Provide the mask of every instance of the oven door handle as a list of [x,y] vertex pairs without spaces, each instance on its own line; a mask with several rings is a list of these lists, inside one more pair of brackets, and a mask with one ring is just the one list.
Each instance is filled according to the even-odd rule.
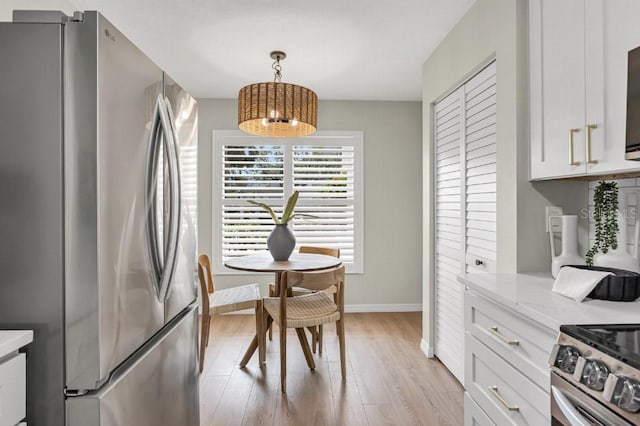
[[571,403],[567,397],[555,386],[551,386],[552,395],[558,406],[568,421],[570,422],[571,426],[590,426],[589,422],[585,419]]

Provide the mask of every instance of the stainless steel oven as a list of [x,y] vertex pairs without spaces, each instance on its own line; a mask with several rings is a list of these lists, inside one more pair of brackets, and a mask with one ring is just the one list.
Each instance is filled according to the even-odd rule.
[[551,407],[552,425],[575,426],[619,426],[640,425],[640,325],[588,325],[586,326],[562,326],[557,341],[550,356],[551,376]]
[[602,404],[566,381],[557,374],[553,372],[551,374],[551,404],[552,426],[591,426],[595,425],[600,426],[605,426],[632,425],[632,423],[625,421]]

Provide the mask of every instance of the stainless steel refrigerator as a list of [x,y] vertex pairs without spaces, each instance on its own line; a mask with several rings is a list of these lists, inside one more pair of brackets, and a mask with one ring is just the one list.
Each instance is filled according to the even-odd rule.
[[0,285],[0,329],[34,329],[34,340],[27,350],[27,421],[29,425],[136,425],[198,425],[199,417],[197,361],[196,266],[195,219],[184,201],[182,158],[197,148],[197,103],[99,13],[87,12],[68,17],[59,12],[14,12],[13,23],[0,23]]

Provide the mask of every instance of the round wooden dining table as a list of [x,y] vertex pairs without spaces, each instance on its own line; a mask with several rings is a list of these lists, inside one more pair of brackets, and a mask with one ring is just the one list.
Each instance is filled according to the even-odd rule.
[[[275,273],[275,283],[274,294],[269,296],[280,296],[280,289],[281,277],[285,271],[295,271],[299,272],[310,271],[317,271],[329,269],[336,267],[342,264],[340,258],[327,255],[307,253],[292,253],[287,261],[275,261],[268,250],[249,255],[229,259],[223,263],[227,268],[250,272],[271,272]],[[242,359],[240,364],[243,368],[255,352],[258,346],[258,339],[262,339],[263,345],[267,345],[264,336],[271,322],[268,317],[267,326],[261,331],[261,335],[256,334],[254,338]],[[315,365],[310,353],[308,344],[304,335],[304,331],[300,329],[296,329],[297,334],[303,349],[307,363],[310,368],[314,369]],[[260,366],[264,360],[260,360],[259,362]]]
[[225,266],[231,269],[253,272],[271,272],[275,273],[275,295],[279,295],[280,281],[282,274],[286,271],[296,271],[300,272],[309,271],[316,271],[330,269],[338,266],[342,264],[340,258],[321,254],[301,253],[292,253],[287,261],[275,261],[268,251],[264,251],[249,255],[229,259],[223,263]]

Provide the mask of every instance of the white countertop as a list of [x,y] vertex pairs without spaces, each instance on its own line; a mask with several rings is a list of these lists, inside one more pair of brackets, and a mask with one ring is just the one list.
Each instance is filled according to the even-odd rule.
[[526,273],[524,274],[463,274],[458,276],[459,281],[478,293],[527,317],[555,331],[559,330],[560,325],[567,324],[607,324],[640,323],[640,300],[633,302],[617,302],[585,299],[581,304],[551,291],[554,281],[549,273]]
[[29,330],[0,330],[0,358],[5,356],[32,342],[33,338],[33,331]]

